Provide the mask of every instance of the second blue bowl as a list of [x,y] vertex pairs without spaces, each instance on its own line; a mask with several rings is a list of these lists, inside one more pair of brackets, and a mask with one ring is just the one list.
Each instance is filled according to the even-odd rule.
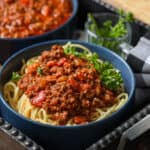
[[0,64],[1,64],[11,55],[20,49],[36,43],[42,42],[43,41],[47,41],[53,39],[57,39],[61,38],[64,39],[71,38],[76,27],[76,23],[78,7],[78,0],[71,0],[73,10],[72,13],[71,17],[68,20],[68,21],[56,29],[42,34],[41,35],[24,38],[0,38]]

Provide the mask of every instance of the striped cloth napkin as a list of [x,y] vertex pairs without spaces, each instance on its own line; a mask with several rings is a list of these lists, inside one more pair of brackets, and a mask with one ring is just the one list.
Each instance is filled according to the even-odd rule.
[[150,37],[141,37],[137,45],[131,50],[130,51],[128,55],[126,60],[131,67],[134,72],[135,76],[136,83],[135,100],[137,106],[139,106],[145,103],[149,103],[150,101],[150,40],[147,39]]

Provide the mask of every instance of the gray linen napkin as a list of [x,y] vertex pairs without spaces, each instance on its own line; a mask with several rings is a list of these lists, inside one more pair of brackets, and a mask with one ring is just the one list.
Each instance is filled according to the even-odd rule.
[[150,40],[144,37],[141,37],[137,45],[132,49],[130,50],[128,55],[127,57],[127,61],[129,65],[130,65],[134,72],[135,76],[136,83],[135,100],[135,105],[138,106],[144,103],[149,103],[150,101]]

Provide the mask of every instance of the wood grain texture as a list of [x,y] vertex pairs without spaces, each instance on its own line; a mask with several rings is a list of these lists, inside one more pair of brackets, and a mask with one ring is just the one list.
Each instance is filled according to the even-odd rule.
[[7,136],[9,135],[7,134],[0,129],[0,150],[26,150],[25,147],[21,146],[17,141],[16,143],[16,139],[15,141],[11,136]]
[[133,13],[135,18],[149,25],[150,25],[150,0],[101,0],[111,5],[116,8],[121,9],[122,9],[127,12],[131,12]]

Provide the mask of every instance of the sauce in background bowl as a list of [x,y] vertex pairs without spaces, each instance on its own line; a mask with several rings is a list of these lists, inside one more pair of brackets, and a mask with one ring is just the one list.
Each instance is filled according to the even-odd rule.
[[53,39],[63,39],[72,38],[73,33],[76,27],[76,21],[78,6],[78,0],[73,0],[61,1],[63,2],[59,4],[60,0],[52,0],[48,1],[44,0],[37,1],[33,0],[29,1],[30,0],[3,0],[1,1],[0,2],[0,11],[1,15],[0,20],[1,20],[0,33],[1,37],[0,38],[0,63],[2,63],[12,54],[20,49],[33,44],[36,43]]

